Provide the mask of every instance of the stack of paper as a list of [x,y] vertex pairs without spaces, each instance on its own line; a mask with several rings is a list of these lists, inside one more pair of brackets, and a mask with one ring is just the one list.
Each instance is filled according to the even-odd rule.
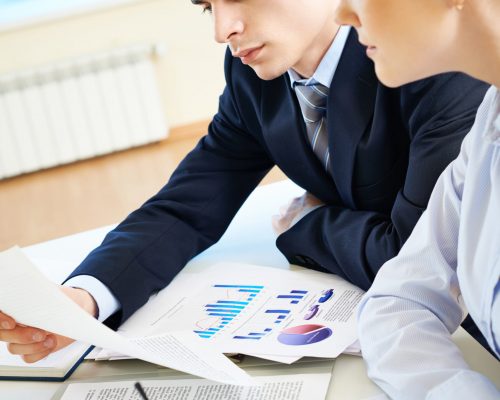
[[[241,353],[290,364],[305,356],[335,358],[341,353],[360,354],[357,340],[355,312],[363,291],[335,275],[297,268],[290,270],[243,264],[224,264],[215,265],[200,272],[182,274],[170,285],[130,318],[120,329],[120,333],[129,337],[156,335],[181,330],[195,332],[202,342],[225,353]],[[108,360],[123,356],[112,351],[103,350],[95,358]]]
[[336,276],[303,269],[286,270],[242,264],[218,264],[197,273],[182,274],[127,321],[116,334],[86,313],[64,295],[55,283],[48,281],[17,248],[0,254],[0,309],[23,324],[37,327],[106,349],[97,357],[106,359],[122,355],[137,358],[216,381],[234,384],[253,384],[251,378],[225,357],[222,353],[242,353],[289,364],[305,356],[334,358],[344,351],[357,351],[351,346],[357,340],[355,312],[363,291]]
[[50,281],[36,269],[17,247],[0,254],[0,309],[22,324],[36,327],[90,344],[113,350],[136,358],[216,381],[233,384],[248,385],[254,384],[253,380],[243,371],[219,352],[201,343],[194,333],[187,332],[179,333],[167,333],[157,337],[145,337],[134,339],[129,339],[111,330],[96,320],[62,293],[57,285]]

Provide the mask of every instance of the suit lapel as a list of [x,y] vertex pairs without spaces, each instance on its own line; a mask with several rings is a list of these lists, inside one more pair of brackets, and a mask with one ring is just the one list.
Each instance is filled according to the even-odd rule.
[[332,204],[344,203],[351,208],[355,208],[352,190],[353,173],[357,147],[369,123],[372,119],[378,82],[374,70],[373,63],[365,56],[365,48],[359,44],[356,32],[353,28],[350,33],[330,88],[327,109],[327,120],[332,173],[333,178],[326,173],[311,148],[306,136],[306,130],[296,97],[291,88],[289,80],[286,74],[274,80],[262,83],[262,95],[261,110],[263,134],[272,152],[275,162],[289,178],[307,190],[310,190],[323,201]]
[[344,203],[350,207],[355,209],[355,203],[352,195],[353,173],[357,147],[373,115],[378,80],[375,75],[373,63],[367,57],[365,53],[365,47],[359,44],[357,34],[352,28],[330,87],[327,110],[328,131],[332,173]]
[[272,152],[275,162],[290,179],[305,189],[313,191],[315,195],[325,202],[339,202],[339,196],[331,178],[322,167],[320,162],[313,152],[307,139],[305,126],[296,97],[291,88],[289,78],[286,74],[274,80],[262,83],[262,101],[261,105],[262,127],[265,138]]

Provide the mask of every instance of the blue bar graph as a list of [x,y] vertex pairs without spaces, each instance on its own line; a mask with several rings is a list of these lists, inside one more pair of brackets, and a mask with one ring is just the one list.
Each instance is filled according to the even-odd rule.
[[289,314],[290,312],[290,310],[266,310],[265,313],[270,313],[285,314]]
[[207,312],[224,313],[231,314],[235,315],[240,313],[241,311],[242,310],[224,309],[217,309],[207,308],[206,310]]
[[257,336],[235,336],[232,338],[237,339],[247,339],[260,340],[261,337]]
[[193,332],[200,334],[207,335],[211,335],[215,334],[215,332],[207,331],[196,331],[196,330]]
[[249,285],[224,285],[216,284],[218,285],[214,285],[214,287],[221,288],[234,288],[251,289],[263,289],[264,287],[265,286]]
[[219,332],[227,328],[236,317],[246,309],[264,288],[264,286],[260,285],[230,284],[216,284],[211,286],[212,298],[207,300],[207,304],[204,305],[204,310],[207,318],[203,318],[196,322],[196,330],[193,331],[203,338],[211,338]]
[[208,308],[215,308],[234,309],[240,309],[240,310],[245,308],[245,306],[238,305],[224,304],[208,304],[204,306]]
[[289,300],[290,300],[290,304],[297,304],[307,295],[308,291],[304,290],[290,290],[290,292],[286,294],[281,294],[276,296],[276,298],[282,300],[282,299]]
[[234,340],[235,339],[247,340],[245,339],[253,340],[258,340],[263,337],[265,336],[272,331],[272,328],[266,328],[261,332],[250,332],[246,335],[241,335],[233,336]]
[[236,301],[222,300],[218,300],[217,303],[220,304],[227,304],[244,305],[248,305],[249,303],[250,302],[240,301]]
[[228,317],[234,316],[234,314],[222,313],[208,313],[209,316],[213,316]]

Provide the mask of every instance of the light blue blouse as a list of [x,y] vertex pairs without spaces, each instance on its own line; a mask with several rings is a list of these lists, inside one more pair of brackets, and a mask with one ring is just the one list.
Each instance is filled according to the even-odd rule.
[[491,87],[478,111],[474,125],[464,141],[458,158],[447,167],[436,184],[427,208],[398,256],[386,263],[379,272],[373,285],[362,300],[359,313],[359,332],[363,355],[367,363],[369,376],[392,397],[398,399],[500,399],[500,393],[487,378],[469,369],[451,336],[465,317],[468,311],[496,354],[500,354],[500,302],[499,297],[500,255],[500,94],[497,88]]

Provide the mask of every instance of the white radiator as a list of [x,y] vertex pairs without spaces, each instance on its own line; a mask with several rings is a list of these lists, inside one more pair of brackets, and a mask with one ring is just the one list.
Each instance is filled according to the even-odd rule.
[[158,47],[152,46],[136,46],[67,61],[37,69],[0,76],[0,179],[108,153],[160,140],[168,135],[168,130],[158,88],[152,57]]

